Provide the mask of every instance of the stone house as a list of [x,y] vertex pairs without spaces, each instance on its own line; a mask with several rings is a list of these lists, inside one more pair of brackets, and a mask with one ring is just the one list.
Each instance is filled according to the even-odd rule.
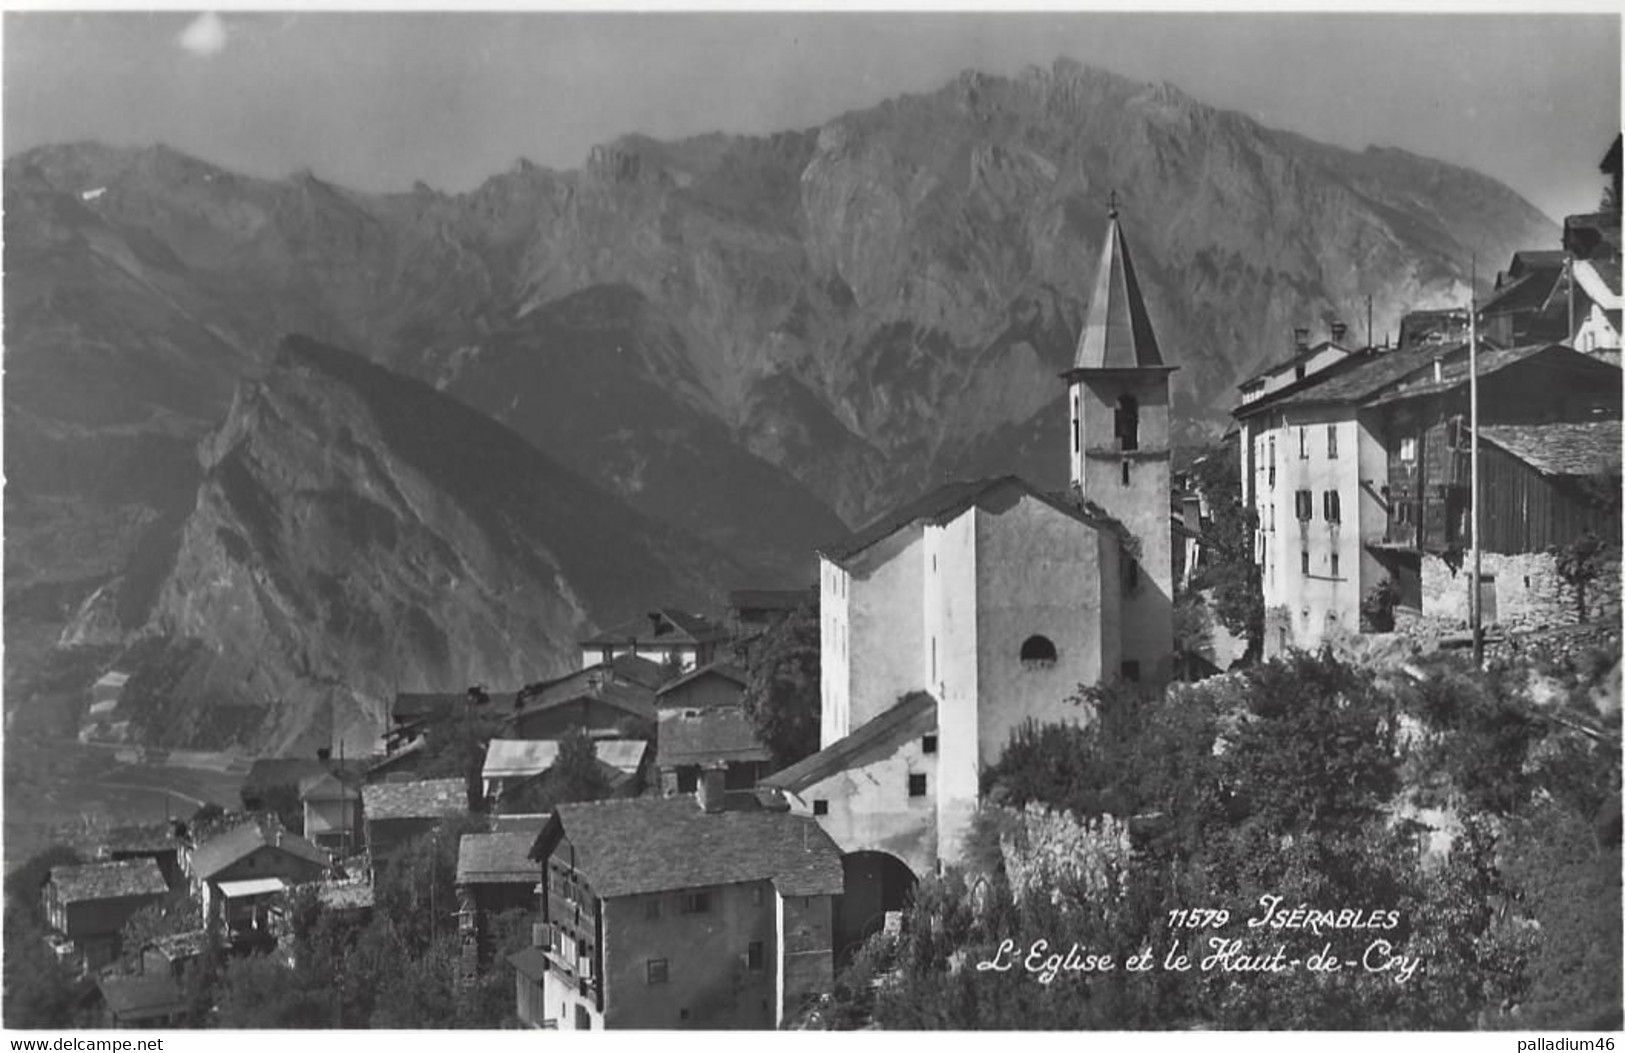
[[546,868],[536,946],[515,956],[520,1016],[535,1025],[572,1029],[624,1028],[683,1029],[776,1028],[809,998],[833,984],[833,910],[844,885],[839,850],[813,819],[764,808],[756,795],[724,793],[716,771],[697,795],[562,805],[535,841],[530,854]]

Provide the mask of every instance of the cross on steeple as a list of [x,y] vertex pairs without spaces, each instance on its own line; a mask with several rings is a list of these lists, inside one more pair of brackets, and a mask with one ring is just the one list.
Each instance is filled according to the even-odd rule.
[[1112,188],[1109,194],[1109,217],[1115,219],[1118,215],[1117,194],[1115,188]]

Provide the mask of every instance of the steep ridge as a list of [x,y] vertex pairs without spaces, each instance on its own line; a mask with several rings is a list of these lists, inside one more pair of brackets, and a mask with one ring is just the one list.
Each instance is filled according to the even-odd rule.
[[219,745],[234,741],[270,749],[326,743],[331,735],[378,725],[395,690],[459,690],[477,682],[506,688],[565,670],[583,630],[634,614],[657,601],[708,607],[744,573],[730,557],[638,515],[542,455],[498,423],[422,385],[313,340],[287,339],[267,377],[241,387],[224,423],[200,445],[202,480],[171,571],[160,586],[147,628],[151,641],[136,650],[133,706],[147,741]]

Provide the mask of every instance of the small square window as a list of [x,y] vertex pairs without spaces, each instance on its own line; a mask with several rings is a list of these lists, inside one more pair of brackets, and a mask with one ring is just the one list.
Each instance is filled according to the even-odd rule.
[[658,920],[661,915],[661,904],[659,898],[652,898],[646,902],[645,908],[646,920]]
[[1121,673],[1124,680],[1135,682],[1140,681],[1141,671],[1141,667],[1138,661],[1130,660],[1122,662],[1121,669]]
[[1340,562],[1338,553],[1332,553],[1330,556],[1330,575],[1335,578],[1340,576]]
[[681,913],[688,914],[708,913],[710,909],[710,898],[708,892],[684,893],[681,900]]
[[828,814],[829,808],[829,802],[825,799],[814,799],[813,803],[813,816],[824,816]]
[[680,1020],[685,1021],[689,1019],[689,1010],[686,1008],[681,1008],[679,1014]]
[[668,961],[664,959],[651,959],[646,961],[646,971],[647,983],[651,985],[658,984],[664,984],[668,982]]
[[923,774],[910,774],[908,778],[908,791],[910,797],[924,797],[927,792],[927,776]]
[[922,752],[926,754],[933,754],[937,752],[938,744],[938,740],[936,735],[925,735],[922,740]]
[[760,971],[764,968],[765,960],[765,950],[763,941],[753,941],[748,945],[747,958],[747,968],[751,971]]

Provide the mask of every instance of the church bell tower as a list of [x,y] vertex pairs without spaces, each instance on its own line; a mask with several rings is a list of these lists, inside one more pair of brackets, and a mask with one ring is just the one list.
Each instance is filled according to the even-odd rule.
[[1114,191],[1106,236],[1073,367],[1061,376],[1069,387],[1071,484],[1076,494],[1123,524],[1135,539],[1120,559],[1122,674],[1127,678],[1164,679],[1171,670],[1172,626],[1171,494],[1169,377],[1176,367],[1165,364],[1120,225]]

